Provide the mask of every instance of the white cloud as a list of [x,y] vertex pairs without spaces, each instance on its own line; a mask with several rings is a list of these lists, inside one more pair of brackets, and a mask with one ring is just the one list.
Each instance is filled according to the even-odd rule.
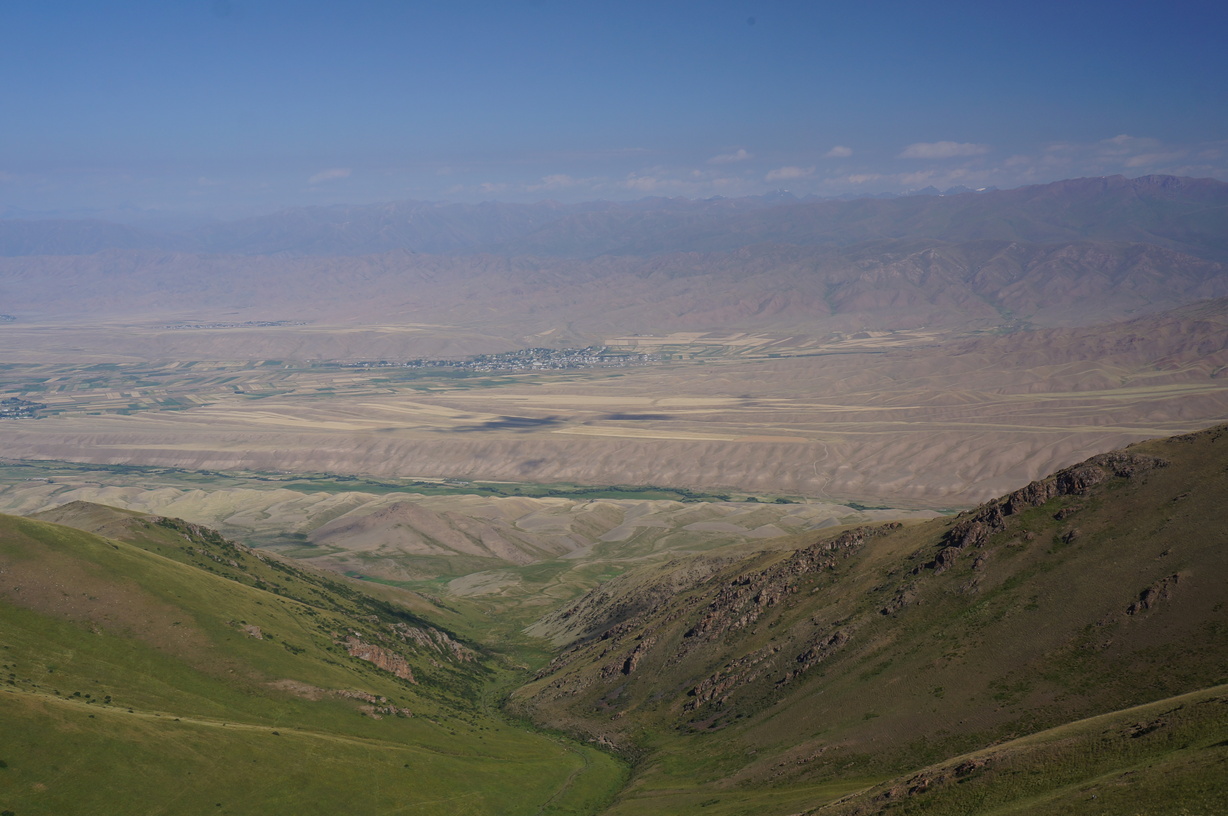
[[786,166],[769,171],[765,177],[765,181],[774,181],[798,179],[811,176],[815,171],[815,167],[804,168],[797,166]]
[[308,183],[312,185],[318,184],[322,182],[346,178],[350,176],[352,171],[348,168],[331,168],[319,172],[315,174],[308,179]]
[[853,155],[853,150],[849,147],[837,145],[833,147],[825,154],[824,158],[846,158]]
[[907,189],[917,189],[924,186],[929,186],[938,178],[938,174],[933,171],[926,170],[913,173],[907,173],[896,175],[897,184]]
[[912,144],[906,147],[896,158],[940,159],[983,155],[989,152],[989,146],[983,144],[967,143],[958,143],[950,141],[941,141],[928,143],[921,142]]
[[745,177],[719,175],[714,172],[701,172],[691,169],[657,166],[630,173],[624,178],[614,184],[615,188],[643,194],[678,196],[697,198],[720,194],[731,195],[751,194],[759,192],[757,183]]
[[743,148],[739,148],[738,150],[732,153],[722,154],[714,156],[707,160],[709,164],[727,164],[739,162],[751,159],[753,155]]
[[1165,152],[1147,153],[1136,155],[1126,159],[1124,163],[1126,167],[1131,168],[1147,167],[1170,162],[1186,157],[1186,151],[1174,151],[1172,152]]
[[1114,137],[1088,143],[1061,142],[1045,146],[1040,156],[1033,159],[1025,156],[1013,157],[1004,167],[1014,171],[1017,179],[1023,181],[1047,181],[1062,177],[1099,176],[1142,170],[1181,175],[1188,171],[1211,175],[1224,172],[1212,165],[1186,165],[1182,163],[1190,156],[1196,156],[1205,145],[1167,145],[1157,139],[1121,134]]
[[641,192],[653,192],[667,186],[668,182],[655,176],[642,176],[633,174],[626,179],[623,184],[626,188]]
[[566,174],[553,174],[542,177],[540,183],[528,185],[526,189],[531,192],[535,192],[545,190],[555,190],[573,187],[580,183],[578,179]]
[[1155,139],[1143,137],[1136,137],[1125,134],[1120,135],[1100,141],[1097,146],[1097,152],[1104,156],[1124,156],[1145,151],[1154,151],[1161,147],[1161,142]]

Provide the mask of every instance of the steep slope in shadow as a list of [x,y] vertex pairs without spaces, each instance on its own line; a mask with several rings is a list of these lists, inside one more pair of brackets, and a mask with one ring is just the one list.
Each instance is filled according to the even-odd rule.
[[1225,583],[1228,549],[1223,496],[1228,484],[1228,426],[1093,457],[951,520],[848,529],[785,554],[767,553],[705,571],[698,567],[660,591],[684,570],[623,579],[620,590],[601,589],[541,622],[538,629],[572,645],[514,697],[517,707],[542,721],[591,736],[640,758],[639,773],[614,813],[692,812],[702,801],[783,813],[818,804],[869,783],[1040,730],[1224,683],[1228,654]]

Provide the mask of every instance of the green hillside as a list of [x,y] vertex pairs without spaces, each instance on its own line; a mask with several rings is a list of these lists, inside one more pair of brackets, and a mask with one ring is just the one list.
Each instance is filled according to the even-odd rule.
[[65,510],[140,543],[103,537],[47,522],[0,516],[0,809],[17,814],[210,813],[587,813],[611,795],[622,779],[621,766],[607,755],[500,720],[488,703],[510,676],[499,659],[429,623],[416,610],[226,541],[204,528],[84,505]]
[[[1152,713],[1124,714],[1107,730],[1141,728],[1137,739],[1103,736],[1091,726],[1045,737],[1038,734],[1087,718],[1211,689],[1228,680],[1228,551],[1223,498],[1228,492],[1228,428],[1221,427],[1093,458],[960,516],[916,525],[850,529],[787,553],[763,553],[725,565],[694,558],[664,570],[621,576],[539,623],[536,631],[572,645],[514,697],[518,708],[551,725],[597,738],[639,759],[634,779],[610,813],[795,813],[882,783],[880,795],[831,812],[969,812],[968,791],[993,789],[1002,812],[1059,812],[1025,807],[1022,800],[1115,790],[1114,774],[1131,772],[1150,782],[1121,788],[1194,808],[1209,788],[1228,795],[1228,712],[1222,687],[1198,702],[1163,704]],[[901,797],[897,788],[926,766],[1037,734],[1012,760],[1029,785],[1004,788],[976,767],[947,792]]]
[[1228,494],[1228,426],[1094,457],[954,518],[851,528],[713,550],[617,575],[514,636],[515,608],[495,619],[461,597],[442,602],[391,587],[360,584],[228,541],[207,528],[80,501],[26,519],[0,516],[0,810],[17,814],[207,813],[668,814],[864,816],[868,814],[1214,814],[1228,798],[1228,546],[1223,497]]

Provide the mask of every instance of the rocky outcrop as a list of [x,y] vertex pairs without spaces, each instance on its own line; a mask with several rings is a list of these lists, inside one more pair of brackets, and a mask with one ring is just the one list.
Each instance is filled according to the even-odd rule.
[[639,637],[636,645],[626,657],[605,665],[602,669],[601,676],[607,678],[619,675],[629,675],[633,673],[646,653],[656,644],[656,638],[648,633]]
[[[899,523],[856,528],[798,550],[766,568],[734,576],[716,590],[710,601],[696,612],[685,600],[657,624],[665,625],[691,614],[696,616],[665,663],[674,665],[702,644],[718,644],[730,633],[753,628],[767,611],[782,604],[797,591],[799,579],[835,569],[840,562],[859,552],[867,540],[900,527]],[[769,676],[781,676],[780,645],[770,645],[733,660],[689,689],[683,711],[694,711],[705,706],[722,706],[738,689]],[[642,620],[633,618],[607,630],[600,639],[609,642],[599,657],[615,654],[615,659],[605,663],[599,675],[605,680],[632,674],[645,655],[658,643],[654,628],[641,631]],[[851,637],[851,630],[842,630],[821,636],[793,660],[775,685],[787,683],[845,645]],[[571,661],[572,653],[543,670],[538,677],[550,675]],[[628,652],[621,651],[620,642],[637,630],[636,645]]]
[[370,662],[379,668],[412,683],[417,682],[410,666],[404,657],[385,648],[364,642],[357,634],[352,634],[343,639],[342,644],[350,656]]
[[404,623],[397,623],[389,626],[402,640],[461,662],[470,662],[476,659],[476,653],[471,649],[438,629],[414,627]]
[[595,588],[570,607],[545,616],[527,630],[532,634],[551,637],[558,633],[568,632],[567,641],[597,637],[608,639],[610,633],[627,622],[645,619],[658,610],[675,602],[683,593],[707,581],[730,563],[730,557],[706,556],[701,558],[681,559],[663,564],[656,575],[647,581],[639,575],[613,579]]
[[353,689],[327,689],[290,679],[284,679],[268,684],[273,688],[289,693],[306,700],[318,701],[328,697],[359,701],[366,704],[359,707],[359,711],[365,716],[380,720],[385,716],[410,717],[414,715],[410,709],[394,705],[387,697]]
[[1134,616],[1150,610],[1160,603],[1171,600],[1174,588],[1179,583],[1180,577],[1177,573],[1163,578],[1139,593],[1138,599],[1129,605],[1125,611],[1127,616]]
[[981,547],[994,534],[1004,529],[1006,518],[1033,507],[1037,507],[1057,497],[1086,495],[1092,488],[1115,477],[1131,478],[1169,463],[1159,457],[1136,454],[1121,450],[1092,457],[1084,462],[1062,470],[1044,479],[1035,481],[1001,498],[982,505],[954,525],[943,538],[944,546],[926,566],[939,574],[953,565],[962,551],[969,547]]
[[802,576],[833,569],[842,560],[848,558],[860,550],[867,539],[884,534],[899,527],[898,522],[874,527],[859,527],[796,551],[780,562],[757,573],[738,575],[720,590],[684,637],[712,641],[727,632],[745,628],[755,623],[765,610],[779,603],[788,595],[796,590],[796,579]]
[[787,683],[817,664],[825,660],[846,644],[851,639],[851,632],[847,630],[838,630],[829,636],[817,638],[810,647],[796,657],[797,668],[787,673],[781,681],[781,684]]
[[684,710],[690,711],[708,703],[722,705],[728,700],[730,693],[741,686],[758,678],[762,672],[758,667],[780,651],[780,647],[773,646],[758,650],[731,662],[714,674],[698,683],[688,694],[694,698],[684,706]]
[[879,801],[897,801],[922,794],[954,783],[958,783],[992,769],[997,759],[993,757],[979,757],[964,761],[955,766],[923,771],[893,785],[875,797]]

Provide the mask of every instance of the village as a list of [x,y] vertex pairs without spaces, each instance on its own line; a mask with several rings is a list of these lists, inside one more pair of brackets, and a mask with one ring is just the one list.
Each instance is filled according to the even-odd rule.
[[496,354],[478,355],[465,360],[446,360],[416,359],[403,362],[377,361],[363,361],[340,364],[347,368],[363,368],[400,367],[417,369],[434,368],[480,372],[507,372],[578,369],[604,367],[624,367],[650,365],[659,361],[655,355],[613,353],[606,347],[591,346],[579,349],[530,348]]
[[246,328],[260,328],[307,325],[306,321],[292,321],[288,320],[266,321],[226,322],[192,323],[181,323],[167,324],[157,327],[162,329],[179,330],[223,329]]
[[38,418],[38,412],[47,408],[47,405],[15,397],[11,397],[0,400],[0,419],[34,418]]

